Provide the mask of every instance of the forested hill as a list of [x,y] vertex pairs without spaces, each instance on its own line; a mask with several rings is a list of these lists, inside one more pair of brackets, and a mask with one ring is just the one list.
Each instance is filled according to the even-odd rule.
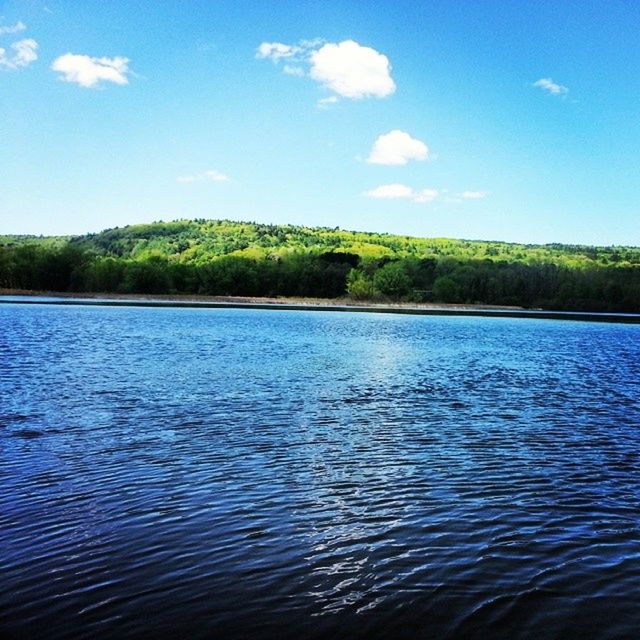
[[597,247],[574,245],[526,245],[498,242],[425,238],[284,225],[272,225],[201,219],[128,226],[76,237],[0,236],[0,286],[5,288],[156,293],[199,293],[225,295],[289,295],[334,297],[347,294],[355,298],[425,300],[449,302],[476,302],[574,309],[640,311],[640,247]]
[[201,219],[133,225],[75,237],[0,236],[0,246],[36,243],[42,246],[57,247],[67,243],[90,250],[100,255],[124,258],[144,259],[152,255],[165,257],[185,263],[194,262],[205,262],[225,254],[255,258],[273,257],[299,251],[317,253],[332,251],[353,253],[363,258],[448,257],[459,259],[484,259],[522,262],[543,261],[565,266],[628,265],[640,265],[640,247],[599,247],[560,244],[526,245],[501,242],[458,240],[439,238],[423,238],[375,233],[346,231],[335,228],[312,228],[289,225],[270,225],[222,220],[205,220]]

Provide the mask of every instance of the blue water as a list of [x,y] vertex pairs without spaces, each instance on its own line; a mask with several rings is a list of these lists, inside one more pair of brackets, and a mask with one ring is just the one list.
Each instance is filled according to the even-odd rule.
[[640,628],[640,326],[495,318],[432,317],[285,311],[29,306],[0,305],[0,629],[4,638],[412,637],[417,638],[634,638]]

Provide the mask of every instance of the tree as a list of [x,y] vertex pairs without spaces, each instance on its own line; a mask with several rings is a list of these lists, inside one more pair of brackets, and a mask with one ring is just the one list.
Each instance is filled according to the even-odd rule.
[[374,291],[384,296],[394,299],[398,299],[407,295],[411,289],[411,282],[401,262],[390,262],[376,271],[373,278],[373,283]]
[[458,285],[452,277],[448,276],[441,276],[435,279],[433,290],[434,298],[436,301],[450,303],[460,301],[460,290]]
[[360,300],[365,299],[372,299],[374,296],[374,291],[372,279],[365,274],[361,269],[352,269],[347,276],[347,292],[352,298]]

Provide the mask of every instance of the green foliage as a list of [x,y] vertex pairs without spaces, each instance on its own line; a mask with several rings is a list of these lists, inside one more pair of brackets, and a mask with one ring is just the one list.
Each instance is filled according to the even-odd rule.
[[410,279],[402,262],[390,262],[376,270],[373,277],[373,283],[374,291],[382,296],[397,300],[406,297],[410,291],[412,284]]
[[440,276],[434,281],[433,290],[433,294],[435,299],[443,302],[450,303],[460,302],[460,288],[457,282],[452,277],[444,275],[446,276]]
[[339,229],[260,224],[200,219],[129,226],[77,237],[0,236],[0,287],[17,289],[141,293],[199,293],[212,295],[337,297],[347,294],[355,299],[384,299],[445,302],[503,304],[562,309],[640,311],[640,247],[593,247],[566,245],[530,245],[435,238],[415,238],[385,234],[352,232]]
[[347,292],[349,296],[357,300],[368,300],[374,298],[374,288],[372,278],[360,269],[352,269],[348,275],[347,280]]

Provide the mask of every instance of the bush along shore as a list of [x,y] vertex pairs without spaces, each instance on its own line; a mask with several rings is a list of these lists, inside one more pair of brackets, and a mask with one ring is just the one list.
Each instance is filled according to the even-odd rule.
[[131,294],[318,298],[381,302],[472,304],[583,311],[640,312],[640,247],[596,247],[565,245],[523,245],[494,242],[417,238],[331,229],[201,220],[130,226],[82,236],[68,237],[0,236],[0,289]]

